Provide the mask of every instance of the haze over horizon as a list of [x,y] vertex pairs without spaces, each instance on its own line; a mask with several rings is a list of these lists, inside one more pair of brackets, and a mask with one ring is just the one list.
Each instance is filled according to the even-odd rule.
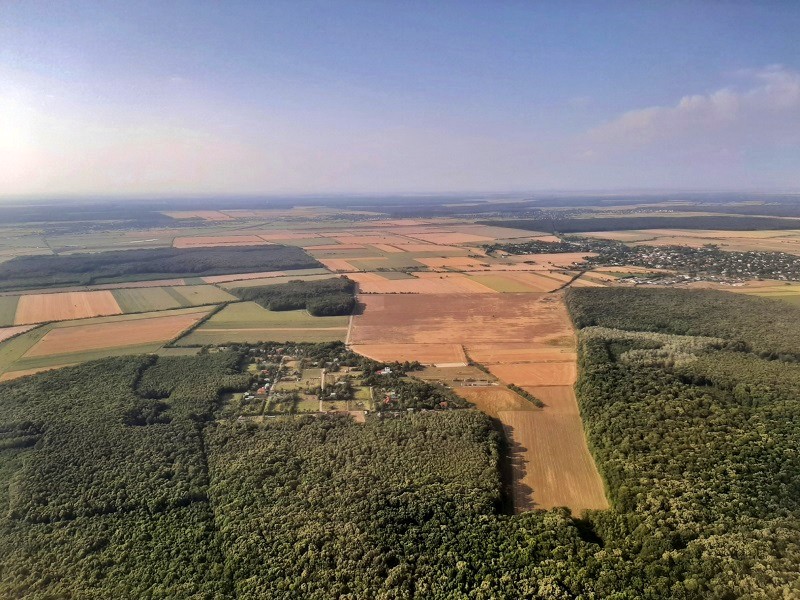
[[470,191],[642,189],[800,189],[800,6],[789,2],[640,4],[632,2],[374,3],[273,2],[266,6],[240,2],[130,2],[25,3],[0,4],[0,196],[134,196],[139,195],[396,193]]

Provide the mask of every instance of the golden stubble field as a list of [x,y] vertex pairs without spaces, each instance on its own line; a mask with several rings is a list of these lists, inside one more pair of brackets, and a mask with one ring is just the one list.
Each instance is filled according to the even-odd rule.
[[21,325],[51,321],[69,320],[101,316],[121,314],[122,312],[112,292],[107,290],[101,291],[86,291],[39,294],[27,294],[20,297],[15,316],[15,325]]

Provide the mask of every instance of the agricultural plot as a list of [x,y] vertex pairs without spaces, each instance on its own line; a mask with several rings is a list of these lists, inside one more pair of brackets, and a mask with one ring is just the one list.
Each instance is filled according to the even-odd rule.
[[507,383],[513,383],[522,387],[527,386],[545,386],[549,385],[562,386],[570,386],[575,383],[577,372],[577,364],[573,361],[568,362],[546,362],[511,364],[494,364],[488,365],[489,370],[499,379]]
[[534,340],[541,344],[557,345],[572,342],[572,329],[566,310],[557,296],[544,294],[472,294],[442,295],[434,301],[421,295],[361,295],[360,300],[365,306],[363,313],[354,317],[350,343],[355,344],[424,344],[434,340],[445,340],[449,343],[462,344],[467,346],[483,344],[530,343]]
[[173,247],[178,248],[206,248],[236,246],[265,245],[271,243],[258,236],[254,235],[245,236],[241,235],[233,235],[229,236],[206,236],[176,237],[173,242]]
[[185,301],[184,306],[193,306],[215,304],[237,300],[237,298],[224,290],[212,285],[193,285],[176,288],[172,288],[172,292]]
[[560,506],[567,506],[577,515],[588,509],[607,509],[608,505],[602,482],[586,443],[580,415],[564,414],[546,408],[538,411],[522,410],[497,411],[509,441],[512,466],[514,504],[516,513],[534,509],[548,509]]
[[384,362],[392,362],[417,361],[423,364],[432,365],[444,364],[449,365],[466,365],[467,361],[461,344],[435,343],[404,344],[400,343],[385,344],[376,343],[372,344],[351,344],[351,350],[374,360]]
[[418,273],[414,276],[410,275],[402,278],[391,278],[383,277],[384,273],[351,273],[347,276],[358,283],[360,292],[366,294],[451,294],[466,293],[485,294],[494,293],[492,289],[460,274]]
[[118,314],[123,313],[111,291],[89,291],[87,292],[68,292],[45,294],[27,294],[20,297],[17,308],[14,322],[19,325],[51,321],[68,320]]
[[301,342],[326,341],[342,341],[346,338],[349,317],[313,317],[306,310],[283,311],[270,311],[253,302],[237,302],[229,305],[179,341],[177,345],[186,346],[213,344],[223,344],[228,342],[291,341]]
[[176,337],[206,314],[207,310],[174,315],[168,314],[138,319],[133,319],[93,324],[78,324],[74,323],[69,326],[53,328],[45,334],[43,338],[25,353],[23,358],[27,359],[112,349],[155,344],[159,345]]
[[206,283],[213,284],[235,282],[242,282],[253,279],[265,279],[287,277],[301,278],[307,275],[312,275],[329,274],[328,270],[321,268],[313,268],[311,269],[298,269],[286,271],[270,271],[250,273],[243,273],[204,277],[201,280]]
[[19,297],[15,295],[13,296],[0,296],[0,326],[6,326],[15,324],[15,319]]
[[177,308],[181,308],[184,304],[168,291],[172,288],[156,287],[148,287],[144,288],[139,288],[117,289],[113,291],[114,296],[118,303],[120,308],[124,313],[128,313],[165,310]]
[[23,325],[21,326],[16,326],[4,327],[0,328],[0,342],[2,342],[27,331],[34,327],[36,325]]
[[540,410],[531,402],[504,386],[492,386],[482,387],[461,386],[452,388],[455,393],[472,403],[481,411],[494,418],[499,418],[501,411],[533,411]]

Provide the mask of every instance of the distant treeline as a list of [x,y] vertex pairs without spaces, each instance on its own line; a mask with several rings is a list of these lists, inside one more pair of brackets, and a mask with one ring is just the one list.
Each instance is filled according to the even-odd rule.
[[737,231],[795,229],[800,229],[800,219],[790,219],[770,217],[746,216],[697,216],[637,216],[551,219],[530,219],[479,221],[480,224],[552,233],[574,233],[596,231],[655,229],[732,230]]
[[743,349],[750,350],[765,358],[779,358],[792,361],[800,361],[800,348],[797,343],[800,332],[800,307],[773,300],[713,290],[692,290],[661,288],[654,289],[634,288],[571,288],[566,295],[567,306],[577,327],[597,326],[632,331],[643,331],[691,336],[717,337],[740,343]]
[[238,288],[230,291],[245,301],[253,301],[272,311],[299,310],[305,309],[314,316],[330,316],[351,314],[355,305],[355,283],[345,277],[308,281],[297,280],[283,284]]
[[72,285],[88,285],[101,282],[181,277],[207,276],[233,273],[314,268],[323,266],[299,248],[276,245],[250,247],[187,249],[166,248],[146,249],[65,255],[30,256],[18,257],[0,264],[0,289],[5,290]]

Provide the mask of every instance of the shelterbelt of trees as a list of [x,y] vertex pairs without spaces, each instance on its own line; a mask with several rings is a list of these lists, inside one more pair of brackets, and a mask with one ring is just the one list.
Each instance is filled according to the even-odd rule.
[[351,314],[355,306],[355,297],[356,287],[354,282],[344,277],[338,277],[329,279],[305,281],[300,280],[292,281],[282,284],[236,288],[230,291],[244,300],[253,301],[270,310],[276,311],[305,309],[313,316],[330,316]]
[[[782,313],[784,304],[719,294],[668,292],[659,297],[636,290],[582,289],[568,292],[568,305],[579,328],[579,403],[589,442],[614,507],[576,516],[563,509],[505,516],[499,472],[507,450],[492,422],[477,410],[463,409],[374,416],[361,425],[344,416],[286,416],[254,422],[223,409],[226,390],[246,389],[251,377],[242,373],[244,352],[224,352],[177,358],[115,358],[0,384],[0,597],[16,598],[427,599],[664,599],[790,598],[800,596],[800,367],[789,352],[761,355],[759,329],[768,319],[785,330],[773,340],[797,339],[800,325]],[[338,357],[341,349],[330,345],[307,356]]]
[[602,216],[583,218],[570,217],[558,218],[542,218],[507,220],[477,221],[482,224],[545,232],[562,233],[578,233],[582,232],[650,229],[688,229],[748,231],[755,230],[779,230],[800,228],[800,219],[745,215],[739,216],[713,215],[681,216],[632,216],[606,217]]
[[205,276],[233,273],[314,268],[323,266],[299,248],[279,245],[247,247],[181,249],[175,248],[141,249],[65,255],[24,256],[14,258],[0,264],[0,290],[11,290],[51,286],[84,285],[120,280]]

